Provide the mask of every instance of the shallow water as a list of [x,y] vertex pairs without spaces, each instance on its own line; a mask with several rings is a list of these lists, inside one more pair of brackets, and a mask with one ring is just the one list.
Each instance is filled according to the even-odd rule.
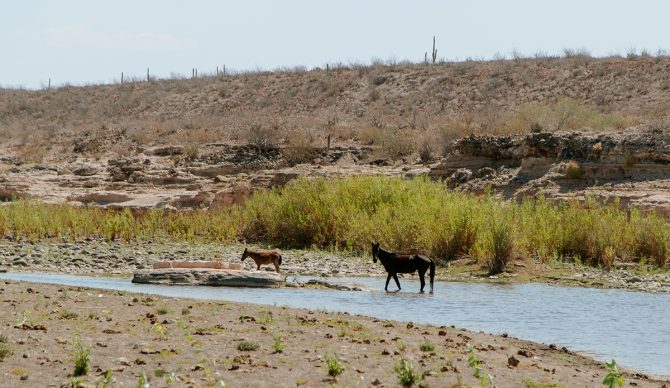
[[[397,293],[371,292],[349,292],[326,290],[284,288],[278,289],[149,285],[132,284],[129,279],[30,273],[0,273],[2,279],[98,288],[187,298],[231,301],[339,311],[396,320],[439,325],[453,325],[471,330],[499,334],[505,332],[513,336],[537,342],[552,343],[604,360],[615,359],[619,365],[660,376],[670,376],[670,295],[625,291],[567,287],[539,284],[502,285],[436,282],[434,295],[418,294],[418,281],[400,279],[404,291]],[[382,289],[385,279],[377,278],[336,278],[337,281],[350,281]]]

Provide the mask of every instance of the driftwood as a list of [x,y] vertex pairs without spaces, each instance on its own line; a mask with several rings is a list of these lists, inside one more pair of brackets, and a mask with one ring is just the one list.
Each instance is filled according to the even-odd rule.
[[218,269],[242,270],[242,265],[238,263],[232,263],[216,261],[161,261],[153,263],[153,269],[187,268],[191,269],[195,268]]

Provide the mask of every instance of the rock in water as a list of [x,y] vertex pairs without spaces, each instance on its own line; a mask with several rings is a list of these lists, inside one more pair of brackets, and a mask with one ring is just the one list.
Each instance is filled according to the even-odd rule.
[[280,274],[261,271],[252,271],[221,269],[204,269],[188,268],[184,269],[176,268],[167,269],[144,271],[135,273],[132,280],[133,283],[150,284],[187,285],[221,286],[238,287],[277,287],[283,284],[283,279]]

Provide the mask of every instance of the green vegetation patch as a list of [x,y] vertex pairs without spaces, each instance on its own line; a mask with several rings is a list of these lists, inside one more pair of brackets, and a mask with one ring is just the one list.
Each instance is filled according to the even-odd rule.
[[509,260],[516,256],[537,257],[548,263],[558,259],[577,261],[595,266],[610,267],[615,259],[641,261],[661,267],[667,262],[670,231],[667,222],[657,215],[634,210],[623,211],[617,202],[605,206],[590,198],[587,202],[569,201],[557,204],[540,196],[516,202],[503,200],[493,195],[476,196],[450,190],[443,184],[424,177],[414,178],[360,176],[337,179],[298,179],[281,188],[256,193],[243,208],[235,207],[215,212],[200,210],[181,212],[154,210],[135,215],[129,210],[111,210],[42,204],[30,201],[17,201],[0,208],[0,235],[12,235],[19,239],[36,240],[46,238],[69,240],[90,236],[104,237],[109,240],[138,240],[162,238],[179,241],[233,241],[241,239],[288,248],[322,247],[367,252],[372,241],[381,241],[382,245],[395,250],[422,250],[440,263],[465,256],[474,257],[494,272],[503,270]]

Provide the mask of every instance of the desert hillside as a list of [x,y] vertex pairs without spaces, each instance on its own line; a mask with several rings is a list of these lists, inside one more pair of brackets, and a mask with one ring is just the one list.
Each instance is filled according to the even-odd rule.
[[165,144],[183,145],[222,142],[250,143],[265,146],[324,146],[329,133],[333,142],[351,142],[376,146],[388,157],[405,157],[420,150],[439,156],[446,142],[466,134],[500,134],[523,133],[532,130],[623,130],[643,124],[654,127],[662,126],[670,105],[670,57],[593,58],[576,54],[571,57],[444,63],[434,65],[406,64],[331,67],[311,70],[295,69],[272,72],[254,72],[187,79],[176,79],[81,87],[63,87],[39,91],[0,89],[0,135],[23,148],[23,158],[63,157],[63,151],[87,151],[93,154],[111,152],[126,156],[150,146]]

